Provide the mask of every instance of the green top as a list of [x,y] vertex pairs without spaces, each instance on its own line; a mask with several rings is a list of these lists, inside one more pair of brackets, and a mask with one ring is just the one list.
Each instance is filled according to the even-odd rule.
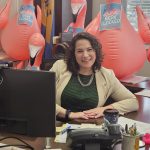
[[[92,82],[89,86],[83,87],[79,82],[77,78],[77,76],[73,76],[72,74],[72,76],[66,87],[64,89],[62,93],[61,100],[61,106],[66,109],[68,109],[74,112],[77,112],[86,110],[91,109],[97,107],[98,103],[98,92],[97,92],[95,76]],[[88,83],[91,77],[91,74],[90,76],[84,75],[79,75],[82,82],[83,83],[85,84]]]

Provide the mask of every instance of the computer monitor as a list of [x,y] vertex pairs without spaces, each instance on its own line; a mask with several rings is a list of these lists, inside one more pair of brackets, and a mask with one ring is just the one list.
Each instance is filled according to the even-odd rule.
[[10,69],[0,69],[0,132],[12,133],[30,136],[33,137],[55,137],[55,106],[56,108],[55,99],[55,72],[41,71],[22,70]]

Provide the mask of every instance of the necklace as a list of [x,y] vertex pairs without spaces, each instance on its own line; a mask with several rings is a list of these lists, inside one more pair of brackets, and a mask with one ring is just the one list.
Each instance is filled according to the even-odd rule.
[[88,84],[87,82],[86,84],[81,81],[79,74],[78,73],[77,78],[81,86],[85,87],[90,86],[94,78],[94,74],[92,74],[89,81],[88,80]]

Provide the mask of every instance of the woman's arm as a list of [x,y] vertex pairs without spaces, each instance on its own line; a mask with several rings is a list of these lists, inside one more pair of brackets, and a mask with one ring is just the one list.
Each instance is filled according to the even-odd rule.
[[122,85],[120,81],[116,78],[113,72],[111,74],[111,88],[112,90],[110,95],[113,100],[115,101],[112,105],[114,108],[118,110],[120,114],[124,114],[129,112],[136,111],[138,110],[139,106],[138,100],[136,98],[134,94],[129,91],[126,87]]
[[[67,119],[72,119],[70,120],[77,119],[89,119],[87,115],[83,112],[70,112],[68,116],[67,115]],[[67,110],[57,104],[56,105],[56,115],[60,117],[61,118],[66,118],[66,116]]]
[[97,118],[103,116],[103,113],[105,109],[116,109],[118,110],[120,114],[124,114],[130,112],[138,110],[139,106],[138,101],[135,96],[135,95],[130,92],[127,88],[125,88],[115,76],[113,72],[113,71],[108,70],[102,73],[105,77],[106,81],[106,86],[108,90],[109,91],[105,91],[107,95],[106,98],[109,97],[111,97],[115,102],[110,105],[106,106],[102,106],[92,109],[83,112],[87,114],[89,118]]

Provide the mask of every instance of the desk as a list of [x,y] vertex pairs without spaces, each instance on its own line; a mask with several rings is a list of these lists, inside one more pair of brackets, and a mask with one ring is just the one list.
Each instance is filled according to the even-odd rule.
[[[150,115],[149,110],[150,102],[150,98],[139,96],[137,96],[140,106],[139,110],[138,112],[134,112],[128,113],[125,117],[133,119],[140,121],[147,122],[145,123],[150,123]],[[16,136],[18,137],[25,141],[33,147],[34,147],[35,150],[43,150],[44,145],[45,141],[45,138],[32,138],[20,136]],[[52,148],[62,148],[64,150],[70,150],[70,149],[67,145],[67,144],[54,143],[54,138],[52,138],[51,141]],[[86,120],[78,120],[78,122],[83,122],[99,124],[103,122],[102,118],[98,118],[100,119]],[[0,134],[0,136],[4,137],[5,136],[7,135]],[[16,142],[14,139],[12,142],[11,140],[11,143],[16,143]],[[5,141],[5,143],[10,143],[10,142],[10,141]],[[118,150],[120,150],[120,148],[115,149]]]
[[150,78],[148,78],[148,79],[142,82],[134,84],[122,82],[123,85],[132,92],[135,93],[140,91],[144,89],[150,89]]
[[[125,116],[125,117],[139,121],[144,121],[142,122],[150,123],[150,115],[149,110],[150,102],[150,98],[139,96],[137,96],[139,103],[140,107],[138,112],[133,112],[129,113],[126,115]],[[60,147],[65,150],[70,150],[69,146],[68,148],[67,145],[63,144],[55,143],[52,142],[52,144],[53,148],[57,148]],[[103,121],[102,118],[99,119],[91,120],[86,120],[83,122],[91,122],[97,124],[103,123],[101,122]],[[121,149],[119,145],[115,150],[119,150]],[[142,149],[139,150],[149,150],[144,148]]]
[[136,96],[139,102],[139,107],[140,105],[139,110],[138,112],[132,112],[127,114],[126,117],[129,118],[136,120],[141,121],[148,123],[150,123],[150,115],[149,111],[150,103],[150,98],[141,96]]

